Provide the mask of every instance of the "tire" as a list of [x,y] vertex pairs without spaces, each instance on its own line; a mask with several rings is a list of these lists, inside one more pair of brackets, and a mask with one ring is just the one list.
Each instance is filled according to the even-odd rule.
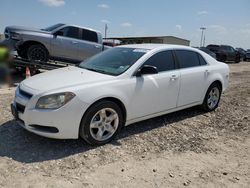
[[35,44],[33,45],[32,45],[28,48],[27,53],[27,58],[32,61],[38,61],[47,62],[49,59],[49,55],[47,50],[43,45],[39,44]]
[[[203,102],[202,106],[201,106],[203,110],[207,112],[214,111],[218,106],[220,101],[222,89],[220,85],[221,84],[216,83],[212,83],[214,84],[211,84],[207,91],[204,99]],[[213,95],[214,93],[214,97]],[[212,97],[214,98],[211,98]]]
[[105,100],[97,103],[90,107],[85,114],[81,122],[80,128],[79,131],[79,135],[87,142],[92,145],[102,145],[107,143],[114,139],[115,136],[119,133],[121,129],[124,125],[124,122],[123,113],[120,107],[115,103],[110,101]]
[[235,63],[239,63],[241,60],[241,58],[237,58],[236,56],[235,61]]

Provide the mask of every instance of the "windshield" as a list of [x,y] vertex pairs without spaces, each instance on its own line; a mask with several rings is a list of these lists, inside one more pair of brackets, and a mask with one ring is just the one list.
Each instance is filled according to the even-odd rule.
[[119,75],[126,71],[129,67],[130,67],[141,57],[149,50],[144,49],[126,48],[122,48],[116,47],[118,48],[113,48],[105,51],[99,54],[94,56],[78,65],[82,68],[93,71],[111,75]]
[[60,27],[64,25],[65,24],[56,24],[54,25],[53,25],[44,29],[41,30],[46,31],[51,31],[55,30],[55,29]]

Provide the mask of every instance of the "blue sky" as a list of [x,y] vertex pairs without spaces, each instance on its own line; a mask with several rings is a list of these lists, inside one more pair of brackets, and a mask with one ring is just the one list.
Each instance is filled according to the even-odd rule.
[[4,28],[8,25],[18,25],[31,26],[41,28],[60,22],[71,23],[104,31],[104,24],[108,23],[108,37],[125,36],[139,36],[172,35],[179,37],[185,38],[190,40],[192,46],[199,46],[201,33],[199,29],[202,26],[207,27],[206,34],[206,44],[212,43],[221,44],[229,44],[235,47],[239,47],[250,48],[250,0],[104,0],[12,0],[1,0],[0,21],[0,33],[3,33]]

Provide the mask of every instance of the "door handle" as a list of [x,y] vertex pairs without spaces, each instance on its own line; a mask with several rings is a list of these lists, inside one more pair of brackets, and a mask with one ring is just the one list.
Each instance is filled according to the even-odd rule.
[[170,80],[173,81],[177,80],[178,78],[178,76],[176,75],[171,75]]
[[207,75],[211,72],[209,70],[205,70],[205,74]]

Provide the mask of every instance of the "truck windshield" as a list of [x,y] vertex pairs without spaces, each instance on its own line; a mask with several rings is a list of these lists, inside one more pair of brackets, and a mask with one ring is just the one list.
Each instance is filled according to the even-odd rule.
[[98,72],[100,73],[112,75],[116,76],[121,74],[127,70],[130,67],[141,57],[149,50],[143,49],[142,49],[117,47],[105,51],[92,57],[91,58],[86,60],[79,65],[79,67],[92,71]]
[[65,24],[57,24],[50,26],[41,30],[46,31],[51,31],[55,30],[55,29],[60,27],[64,25]]

